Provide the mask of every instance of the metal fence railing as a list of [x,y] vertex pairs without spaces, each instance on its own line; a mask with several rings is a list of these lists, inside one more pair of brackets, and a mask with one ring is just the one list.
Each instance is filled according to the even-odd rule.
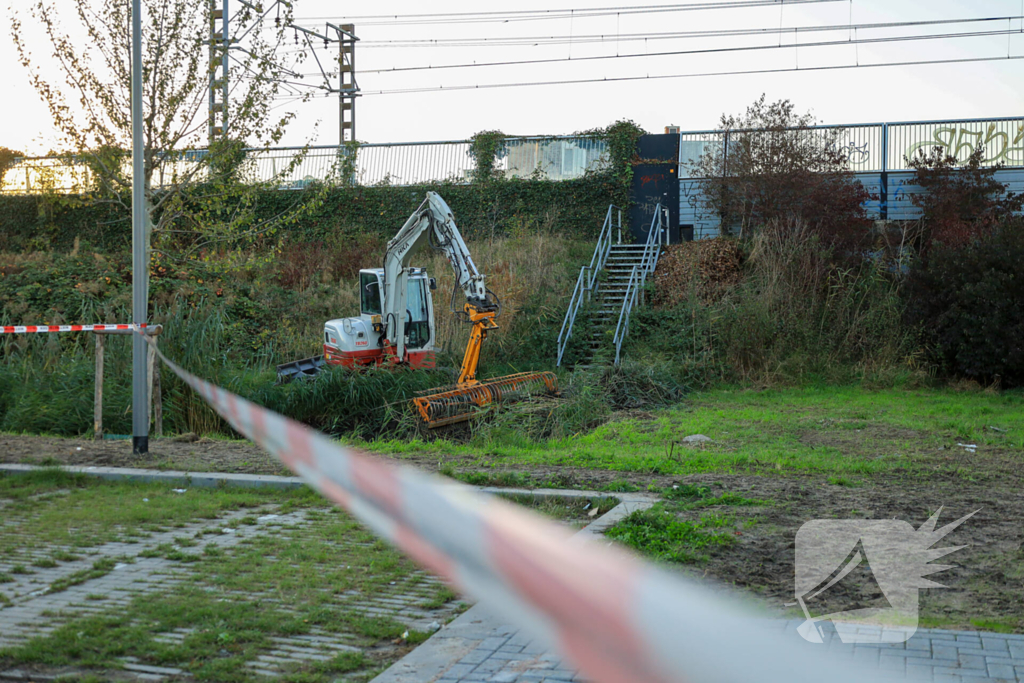
[[[985,149],[984,165],[989,166],[1024,167],[1024,117],[1013,118],[861,124],[842,126],[815,126],[804,129],[810,136],[819,136],[823,142],[837,136],[835,143],[848,159],[850,171],[857,173],[911,170],[906,161],[922,149],[926,151],[939,145],[964,162],[978,145]],[[679,161],[681,178],[697,178],[695,164],[708,150],[724,153],[732,142],[745,135],[771,134],[770,131],[734,129],[730,131],[700,131],[680,133]]]
[[[361,185],[409,185],[445,181],[461,183],[471,180],[474,167],[470,140],[405,143],[369,143],[358,146],[351,179]],[[580,136],[508,137],[497,156],[495,168],[509,178],[539,177],[552,180],[570,180],[608,165],[607,143],[599,138]],[[248,149],[241,176],[257,182],[271,182],[282,188],[299,188],[312,182],[337,181],[339,161],[352,152],[349,148],[333,146],[310,147],[299,161],[294,161],[302,148]],[[86,190],[95,185],[92,169],[82,158],[66,157],[24,157],[5,171],[0,191],[7,193],[34,193],[49,191],[68,193]],[[154,180],[154,186],[164,187],[196,174],[195,165],[202,162],[206,150],[190,150],[177,153],[162,164]],[[121,175],[131,177],[126,165]]]

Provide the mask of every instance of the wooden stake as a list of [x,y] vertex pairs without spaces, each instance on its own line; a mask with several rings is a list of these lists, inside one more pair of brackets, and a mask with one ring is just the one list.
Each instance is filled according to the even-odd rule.
[[147,398],[148,414],[153,416],[153,396],[154,382],[155,348],[151,345],[147,343],[147,363],[146,368],[147,388]]
[[[161,367],[161,363],[155,363],[152,369],[151,375],[153,378],[153,397],[154,403],[153,407],[154,429],[154,433],[156,437],[162,437],[163,426],[162,423],[162,395],[160,371]],[[159,337],[154,337],[154,347]]]
[[94,439],[103,439],[102,409],[104,354],[104,334],[95,334],[95,380],[94,403]]

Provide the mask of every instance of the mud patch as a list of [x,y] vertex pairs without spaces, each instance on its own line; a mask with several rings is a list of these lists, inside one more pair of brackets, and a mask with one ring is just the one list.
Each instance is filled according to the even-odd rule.
[[[685,572],[714,579],[727,585],[747,590],[764,599],[773,610],[796,617],[801,613],[785,604],[794,602],[794,543],[798,528],[813,519],[901,519],[918,528],[941,507],[939,526],[977,510],[977,514],[934,547],[967,546],[935,563],[954,566],[929,577],[948,588],[920,590],[922,626],[1024,632],[1024,605],[1019,598],[1024,587],[1024,530],[1024,495],[1016,481],[978,483],[955,477],[890,476],[876,479],[844,480],[844,485],[831,484],[824,478],[791,479],[750,476],[704,475],[684,478],[683,483],[708,485],[715,496],[724,492],[767,501],[763,507],[724,506],[676,511],[678,517],[693,522],[710,513],[729,516],[734,543],[714,549],[704,561],[684,568]],[[864,595],[866,582],[856,579],[838,583],[824,595],[827,612],[855,609]]]

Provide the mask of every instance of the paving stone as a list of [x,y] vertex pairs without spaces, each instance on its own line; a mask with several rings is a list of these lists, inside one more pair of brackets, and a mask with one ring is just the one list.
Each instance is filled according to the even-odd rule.
[[1012,666],[1015,664],[1020,664],[1020,662],[1009,657],[1005,656],[986,656],[985,660],[988,665],[999,664]]
[[933,645],[932,652],[932,660],[943,661],[949,660],[956,661],[958,660],[958,652],[956,648],[943,645]]
[[966,669],[975,669],[986,670],[986,662],[983,656],[968,654],[961,652],[958,659],[961,668]]
[[499,652],[492,653],[490,657],[495,660],[514,661],[529,661],[534,659],[533,655],[518,653]]
[[506,660],[500,660],[492,658],[489,658],[480,664],[475,666],[474,671],[483,673],[486,672],[493,673],[498,671],[506,665]]
[[478,649],[483,649],[496,650],[506,644],[509,639],[506,637],[490,637],[485,639],[478,645]]
[[281,676],[281,672],[276,670],[270,669],[261,668],[256,666],[249,666],[248,670],[259,675],[269,677],[276,678]]
[[906,668],[906,677],[909,679],[923,679],[930,680],[933,674],[932,666],[920,666],[908,664]]
[[982,635],[981,639],[984,649],[989,650],[997,650],[1008,651],[1008,642],[1006,639],[996,636]]
[[489,650],[482,650],[478,649],[472,651],[461,659],[460,658],[459,663],[476,665],[481,663],[487,659],[493,652]]
[[879,668],[889,671],[900,671],[905,670],[906,664],[906,658],[898,656],[890,656],[885,652],[881,652],[879,660]]
[[522,648],[522,653],[540,655],[549,650],[548,646],[542,643],[536,642],[532,642]]
[[1014,670],[1014,667],[1006,664],[997,664],[989,663],[987,667],[988,673],[990,677],[998,679],[1012,680],[1016,680],[1016,674]]
[[913,667],[933,667],[936,663],[933,659],[922,657],[909,657],[905,660],[908,672]]
[[463,664],[459,663],[454,665],[444,672],[446,677],[458,679],[466,677],[468,674],[472,673],[477,666],[476,664]]
[[515,683],[519,677],[518,672],[510,671],[501,671],[487,680],[496,683]]
[[158,667],[129,663],[123,664],[123,668],[127,670],[136,672],[169,676],[181,675],[184,671],[176,668]]

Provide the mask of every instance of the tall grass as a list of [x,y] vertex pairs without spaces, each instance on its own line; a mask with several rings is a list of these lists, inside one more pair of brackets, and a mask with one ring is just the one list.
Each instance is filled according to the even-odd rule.
[[[157,288],[150,320],[165,327],[158,341],[162,351],[182,366],[245,397],[328,432],[373,437],[385,430],[401,431],[409,425],[404,412],[414,392],[452,382],[451,368],[459,366],[469,327],[455,323],[448,306],[455,277],[442,254],[422,253],[415,261],[439,280],[434,302],[443,370],[433,372],[376,370],[328,372],[315,381],[275,387],[274,365],[320,353],[323,321],[359,314],[357,269],[380,265],[382,244],[355,239],[352,254],[334,245],[306,253],[296,247],[283,249],[278,262],[217,273],[225,281],[223,297],[201,296],[193,278],[173,289]],[[550,368],[565,300],[574,283],[576,270],[592,246],[547,233],[511,238],[487,238],[469,243],[476,263],[502,301],[501,329],[491,334],[484,347],[481,376],[501,374],[513,369]],[[94,355],[92,335],[0,336],[0,431],[78,435],[92,432]],[[130,289],[115,278],[78,278],[69,295],[58,297],[33,283],[7,297],[0,286],[0,324],[31,322],[123,322],[130,319]],[[131,432],[131,351],[129,337],[108,336],[105,355],[104,423],[107,433]],[[164,369],[162,375],[165,432],[231,433],[230,429],[200,398]],[[92,263],[106,264],[103,254],[0,254],[0,264],[22,273],[28,268],[37,282],[60,281],[69,263],[84,273]],[[303,291],[282,290],[284,283]]]
[[720,330],[722,349],[734,373],[742,380],[759,382],[802,381],[816,377],[833,378],[849,373],[876,374],[910,363],[914,350],[913,336],[901,323],[904,305],[899,294],[899,281],[868,260],[849,267],[837,261],[803,222],[773,223],[765,226],[752,240],[747,279],[721,309]]
[[719,299],[702,303],[696,283],[668,297],[661,291],[658,298],[667,302],[661,308],[639,311],[637,328],[631,334],[629,354],[650,363],[671,363],[689,381],[704,386],[724,381],[764,385],[818,381],[851,381],[868,378],[893,380],[912,372],[918,359],[914,334],[902,324],[903,305],[898,280],[868,259],[849,266],[850,260],[838,260],[803,222],[795,222],[773,222],[761,228],[746,246],[749,250],[742,279]]

